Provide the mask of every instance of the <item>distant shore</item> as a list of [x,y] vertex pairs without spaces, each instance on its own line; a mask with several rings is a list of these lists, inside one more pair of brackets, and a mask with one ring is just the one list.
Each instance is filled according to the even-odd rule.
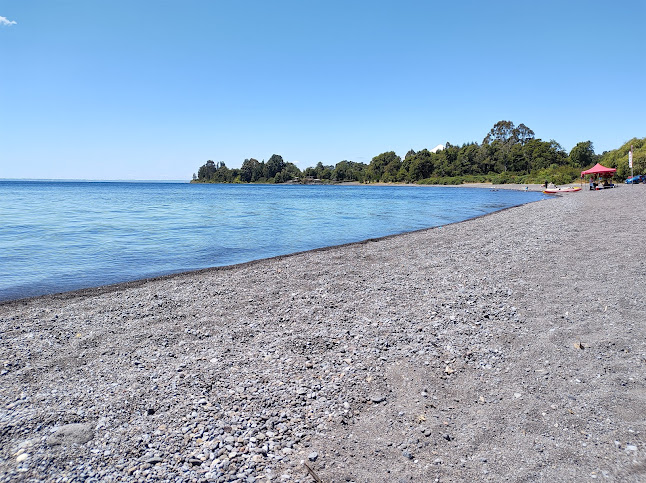
[[643,223],[625,223],[616,216],[628,207],[634,220],[646,220],[645,186],[566,194],[448,226],[235,266],[98,289],[0,304],[1,360],[0,481],[71,478],[122,481],[165,479],[188,481],[311,481],[305,461],[321,481],[475,481],[526,480],[585,481],[595,478],[638,482],[646,477],[645,367],[646,329],[643,322],[646,274],[638,258],[646,230]]
[[[504,184],[482,183],[465,183],[457,185],[431,184],[401,183],[371,183],[367,184],[358,182],[343,182],[336,184],[352,186],[354,185],[361,186],[401,186],[424,187],[441,187],[464,188],[476,188],[499,189],[505,189],[523,191],[541,191],[544,189],[544,185],[540,184]],[[569,185],[579,185],[579,183],[572,183]]]

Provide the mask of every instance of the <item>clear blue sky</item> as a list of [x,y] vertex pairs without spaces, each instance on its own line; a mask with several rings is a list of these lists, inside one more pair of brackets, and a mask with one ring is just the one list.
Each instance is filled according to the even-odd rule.
[[368,163],[376,154],[393,150],[399,155],[444,143],[481,142],[494,123],[502,119],[528,125],[541,140],[556,139],[568,152],[577,142],[591,140],[597,153],[616,148],[632,137],[646,137],[646,39],[643,28],[646,1],[452,1],[280,1],[244,1],[0,0],[0,178],[161,179],[188,179],[208,158],[238,168],[245,158],[268,159],[274,152],[303,169],[316,163],[335,164],[344,159]]

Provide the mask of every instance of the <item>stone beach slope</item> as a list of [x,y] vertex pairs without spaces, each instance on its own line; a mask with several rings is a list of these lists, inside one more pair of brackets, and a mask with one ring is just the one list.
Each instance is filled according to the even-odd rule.
[[646,258],[644,254],[646,227],[646,187],[638,185],[599,192],[575,192],[440,228],[241,265],[128,284],[0,304],[0,481],[301,481],[305,482],[494,481],[646,481]]

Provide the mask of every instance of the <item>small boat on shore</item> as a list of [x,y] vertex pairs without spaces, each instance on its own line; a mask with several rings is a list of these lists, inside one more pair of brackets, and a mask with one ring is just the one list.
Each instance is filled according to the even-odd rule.
[[555,188],[550,188],[543,190],[543,193],[550,194],[562,193],[571,192],[576,192],[581,190],[581,187],[559,187]]

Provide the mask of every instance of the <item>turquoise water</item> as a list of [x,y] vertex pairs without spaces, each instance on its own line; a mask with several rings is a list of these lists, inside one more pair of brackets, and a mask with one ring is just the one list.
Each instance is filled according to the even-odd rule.
[[541,193],[462,188],[422,187],[259,185],[197,185],[184,183],[0,181],[0,301],[95,286],[208,267],[225,265],[394,234],[455,222],[543,198]]

